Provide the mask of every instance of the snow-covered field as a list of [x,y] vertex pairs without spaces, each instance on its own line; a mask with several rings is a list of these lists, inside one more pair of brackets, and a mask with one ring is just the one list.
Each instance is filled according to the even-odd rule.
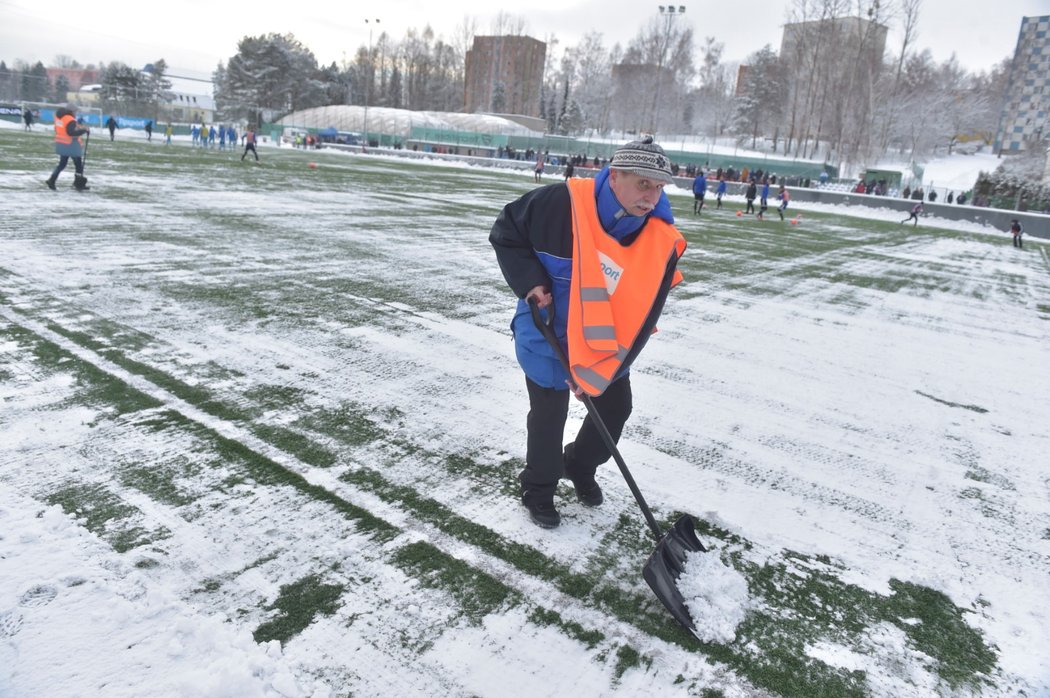
[[807,208],[797,225],[735,216],[736,203],[694,218],[686,191],[671,192],[689,246],[679,287],[634,373],[635,409],[620,447],[661,523],[692,513],[712,554],[692,567],[682,585],[694,600],[703,642],[677,627],[641,580],[640,569],[654,542],[614,466],[599,472],[607,503],[594,511],[579,506],[567,484],[557,497],[565,522],[554,532],[533,527],[515,498],[514,475],[521,466],[527,399],[509,338],[510,298],[486,238],[499,207],[532,187],[532,175],[337,153],[262,148],[258,165],[228,154],[126,139],[92,142],[88,165],[92,192],[48,191],[41,183],[54,161],[47,136],[2,129],[0,147],[0,696],[753,696],[1049,696],[1050,506],[1047,349],[1050,320],[1050,257],[1039,239],[1015,250],[1004,233],[931,219],[904,228],[895,217]]

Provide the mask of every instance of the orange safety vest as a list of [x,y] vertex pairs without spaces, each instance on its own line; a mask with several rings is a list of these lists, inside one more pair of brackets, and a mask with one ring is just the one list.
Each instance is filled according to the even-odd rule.
[[67,145],[72,144],[74,138],[68,134],[68,127],[69,123],[75,121],[75,116],[68,114],[60,118],[56,116],[54,120],[55,138],[56,143]]
[[[658,218],[650,217],[642,231],[630,245],[624,246],[601,227],[595,202],[595,179],[585,178],[568,180],[571,201],[574,243],[567,329],[569,363],[573,381],[589,395],[598,396],[613,382],[651,313],[671,258],[680,258],[686,248],[686,241],[675,227]],[[676,269],[671,283],[672,287],[682,281],[682,274]]]

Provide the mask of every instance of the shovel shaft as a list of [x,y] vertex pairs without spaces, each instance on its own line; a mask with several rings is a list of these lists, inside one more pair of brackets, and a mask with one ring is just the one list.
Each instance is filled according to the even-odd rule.
[[[659,542],[663,539],[663,534],[617,447],[616,443],[597,410],[590,395],[583,393],[582,400],[593,423],[597,429],[604,443],[614,459],[621,473],[637,502],[655,539]],[[569,377],[570,383],[575,392],[577,386],[573,380],[568,358],[562,348],[554,330],[554,307],[553,303],[547,307],[547,321],[543,319],[535,298],[530,296],[527,300],[535,324],[551,346]]]

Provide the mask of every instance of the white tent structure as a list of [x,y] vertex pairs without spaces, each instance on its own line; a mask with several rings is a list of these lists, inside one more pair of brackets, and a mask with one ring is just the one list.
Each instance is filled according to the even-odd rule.
[[449,112],[415,111],[385,107],[366,107],[358,105],[332,105],[291,112],[277,121],[283,125],[308,129],[333,128],[341,131],[374,132],[406,138],[412,136],[412,127],[422,127],[438,130],[451,130],[493,134],[535,136],[543,135],[507,118],[486,114],[472,114]]

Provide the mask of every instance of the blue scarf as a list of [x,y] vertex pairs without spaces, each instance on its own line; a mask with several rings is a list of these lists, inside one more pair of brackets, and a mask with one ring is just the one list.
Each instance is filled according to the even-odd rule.
[[601,224],[604,230],[621,242],[625,237],[637,231],[643,226],[650,215],[654,215],[672,225],[674,221],[671,206],[666,194],[662,192],[654,210],[644,216],[630,216],[608,185],[609,169],[607,165],[596,177],[595,186],[598,215]]

